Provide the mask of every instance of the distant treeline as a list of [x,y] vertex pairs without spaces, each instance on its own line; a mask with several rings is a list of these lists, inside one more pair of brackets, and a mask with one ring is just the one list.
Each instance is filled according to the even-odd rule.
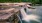
[[34,4],[42,4],[42,0],[0,0],[0,3],[9,2],[13,3],[14,2],[30,2]]

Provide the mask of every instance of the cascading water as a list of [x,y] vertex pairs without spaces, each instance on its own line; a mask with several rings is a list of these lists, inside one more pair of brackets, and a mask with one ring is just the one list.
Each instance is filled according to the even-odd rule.
[[22,21],[19,16],[19,15],[17,15],[18,19],[19,17],[20,23],[22,23]]
[[41,22],[38,20],[39,16],[33,14],[27,15],[24,10],[23,7],[20,11],[22,15],[22,20],[26,21],[30,23],[30,20],[35,20],[33,21]]
[[[41,23],[38,19],[41,18],[37,15],[35,15],[31,13],[30,15],[29,13],[29,15],[25,13],[24,8],[23,7],[21,10],[20,8],[20,11],[22,15],[21,14],[22,18],[22,21],[19,16],[17,15],[19,19],[21,22],[19,23],[24,23],[22,22],[24,20],[26,22],[32,23],[30,22],[34,20],[35,23],[35,21]],[[26,6],[26,12],[28,13],[28,11],[32,11],[33,10],[29,10]]]

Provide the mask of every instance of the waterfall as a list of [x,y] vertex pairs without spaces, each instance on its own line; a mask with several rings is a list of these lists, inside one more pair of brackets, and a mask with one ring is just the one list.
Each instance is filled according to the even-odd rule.
[[26,14],[24,10],[24,8],[20,9],[20,11],[23,17],[27,15]]
[[20,11],[22,15],[22,20],[29,22],[31,21],[29,20],[33,20],[39,22],[41,22],[37,19],[41,18],[39,16],[32,14],[29,15],[25,13],[27,12],[24,11],[24,8],[20,9]]

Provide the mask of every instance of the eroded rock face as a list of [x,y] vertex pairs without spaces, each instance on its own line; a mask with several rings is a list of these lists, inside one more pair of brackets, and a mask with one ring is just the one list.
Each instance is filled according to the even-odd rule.
[[11,7],[7,5],[6,8],[3,4],[2,6],[0,5],[1,6],[0,9],[0,22],[3,23],[1,22],[6,23],[7,23],[8,20],[9,22],[12,21],[14,22],[15,20],[15,23],[18,22],[19,19],[18,18],[16,15],[19,10],[14,8],[11,8]]
[[14,10],[14,8],[12,8],[8,9],[3,7],[3,9],[1,6],[0,11],[0,19],[4,19],[3,20],[8,18],[8,17],[12,15],[12,13]]
[[7,10],[0,10],[0,19],[4,20],[10,18],[8,17],[12,17],[10,16],[14,14],[14,10],[15,9],[11,8]]

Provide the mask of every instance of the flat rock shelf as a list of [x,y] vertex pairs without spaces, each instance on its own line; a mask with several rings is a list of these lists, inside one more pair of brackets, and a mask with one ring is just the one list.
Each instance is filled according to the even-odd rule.
[[11,9],[4,10],[0,10],[0,23],[17,23],[18,21],[18,19],[17,15],[19,12],[19,10],[18,9],[10,8]]

